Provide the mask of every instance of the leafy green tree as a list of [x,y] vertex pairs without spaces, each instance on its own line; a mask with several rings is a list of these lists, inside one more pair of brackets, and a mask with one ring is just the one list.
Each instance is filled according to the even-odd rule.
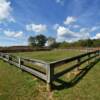
[[66,48],[70,46],[69,43],[68,43],[65,41],[63,42],[59,45],[59,48]]
[[93,40],[89,39],[87,41],[87,47],[92,47],[93,45]]
[[48,38],[45,36],[41,34],[40,35],[34,36],[35,37],[31,36],[29,37],[28,41],[30,46],[41,47],[45,46],[45,45],[47,41],[47,45],[52,48],[65,48],[69,47],[67,48],[72,47],[100,47],[100,39],[95,39],[93,40],[89,39],[83,40],[79,40],[75,42],[69,43],[65,41],[63,42],[58,43],[60,42],[56,42],[55,38],[50,37]]
[[35,39],[35,37],[30,36],[28,40],[29,45],[32,46],[36,46]]
[[30,46],[42,47],[46,45],[45,44],[47,40],[46,36],[45,36],[41,34],[39,35],[38,35],[34,37],[30,36],[28,40]]
[[41,34],[39,36],[38,34],[35,38],[36,47],[37,46],[42,47],[43,45],[44,47],[47,40],[46,36],[45,36]]
[[93,46],[96,47],[100,47],[100,39],[94,39],[93,42]]

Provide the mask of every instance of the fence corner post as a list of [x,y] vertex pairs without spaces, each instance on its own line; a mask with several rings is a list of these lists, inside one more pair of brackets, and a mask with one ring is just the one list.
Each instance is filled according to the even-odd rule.
[[51,64],[47,64],[47,73],[46,71],[47,75],[47,91],[52,91],[52,81],[54,73],[54,67],[51,66]]

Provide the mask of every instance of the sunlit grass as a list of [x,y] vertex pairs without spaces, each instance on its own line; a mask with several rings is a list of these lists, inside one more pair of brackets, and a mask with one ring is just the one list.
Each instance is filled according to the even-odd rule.
[[[25,72],[23,72],[19,69],[12,65],[6,63],[0,60],[0,100],[48,100],[48,99],[50,95],[47,91],[46,88],[46,83],[45,83],[39,79]],[[51,100],[99,100],[100,98],[100,62],[97,63],[97,64],[93,66],[83,78],[76,84],[68,88],[66,85],[66,88],[59,90],[54,89],[52,96],[53,99]],[[50,51],[45,52],[41,51],[42,52],[38,52],[20,53],[14,55],[21,56],[22,58],[22,56],[31,58],[35,58],[43,60],[50,62],[53,61],[67,57],[71,57],[81,53],[83,52],[76,51],[72,52],[73,51]],[[73,71],[69,72],[71,73],[67,73],[60,78],[62,80],[66,82],[71,82],[69,81],[76,77]],[[83,67],[87,65],[88,64],[84,64]],[[72,64],[68,64],[67,67],[68,65],[70,66]],[[61,70],[62,70],[61,66],[60,69]]]
[[19,53],[15,53],[14,55],[22,57],[26,57],[38,59],[43,60],[47,62],[49,62],[59,60],[66,58],[75,56],[79,54],[84,53],[84,52],[78,50],[74,51],[72,50],[53,50],[51,51],[44,51],[46,52],[42,51],[30,52],[25,53],[23,52]]

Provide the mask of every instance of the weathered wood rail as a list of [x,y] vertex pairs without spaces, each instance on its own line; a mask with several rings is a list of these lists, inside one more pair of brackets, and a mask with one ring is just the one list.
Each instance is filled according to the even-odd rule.
[[[96,50],[96,51],[89,52],[84,54],[81,54],[77,56],[69,58],[67,58],[60,60],[49,63],[46,62],[41,60],[33,59],[25,58],[12,55],[13,54],[3,53],[1,51],[0,55],[0,59],[1,59],[7,62],[16,66],[22,70],[23,71],[25,71],[31,74],[36,76],[37,77],[43,80],[48,83],[49,89],[51,86],[52,82],[61,76],[65,73],[66,73],[71,70],[75,68],[78,68],[79,70],[79,66],[85,62],[91,60],[93,58],[95,58],[100,55],[100,50]],[[78,61],[77,62],[73,67],[74,68],[70,68],[61,72],[55,74],[54,70],[57,66],[59,68],[60,65],[66,64],[74,61]],[[43,69],[43,71],[40,71],[39,69]],[[85,56],[86,58],[83,60],[82,60]],[[31,67],[28,66],[31,64]],[[37,69],[38,66],[40,68],[38,69]],[[34,67],[35,65],[36,67],[35,69]]]
[[5,61],[16,66],[24,71],[28,72],[40,78],[41,79],[45,80],[46,81],[47,79],[47,75],[40,72],[36,70],[31,68],[24,65],[24,62],[29,62],[33,64],[35,63],[35,65],[38,64],[44,65],[45,66],[41,66],[46,69],[48,68],[44,67],[48,64],[47,63],[43,61],[34,59],[30,59],[18,57],[7,53],[0,53],[0,58]]

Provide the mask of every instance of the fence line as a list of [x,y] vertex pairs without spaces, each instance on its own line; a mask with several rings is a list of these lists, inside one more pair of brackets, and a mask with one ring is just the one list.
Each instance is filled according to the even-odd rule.
[[[16,66],[24,71],[28,72],[46,81],[47,79],[47,75],[44,74],[39,72],[40,71],[35,70],[24,65],[25,60],[26,61],[39,64],[40,63],[46,65],[47,63],[43,61],[34,59],[30,59],[24,58],[19,57],[5,53],[0,53],[0,58],[5,61]],[[46,67],[42,66],[42,67],[46,69]]]
[[[34,75],[39,78],[43,80],[49,84],[48,86],[51,87],[52,82],[57,79],[57,78],[61,76],[65,73],[66,73],[71,70],[75,68],[78,68],[79,70],[79,65],[80,65],[89,60],[91,60],[91,59],[96,57],[100,55],[100,50],[95,50],[97,51],[94,51],[83,54],[73,57],[69,58],[67,58],[60,60],[49,63],[46,62],[41,60],[33,59],[26,58],[20,57],[15,56],[7,53],[2,53],[1,51],[0,56],[0,58],[5,61],[16,66],[22,70]],[[76,65],[73,66],[73,67],[63,71],[59,73],[56,73],[55,75],[54,70],[57,66],[59,68],[60,65],[66,64],[74,61],[77,61]],[[38,66],[39,66],[45,70],[45,73],[44,73],[39,70],[41,68],[37,69],[32,67],[28,67],[28,65],[29,64],[30,64],[33,66],[37,65]],[[84,57],[88,57],[86,59],[82,60]],[[26,61],[28,64],[26,64],[25,65]]]
[[[77,64],[73,66],[73,70],[74,68],[78,67],[76,68],[79,69],[79,65],[80,65],[89,60],[90,60],[95,57],[99,56],[100,52],[100,50],[96,50],[98,51],[94,51],[79,55],[74,57],[66,58],[61,60],[55,61],[50,63],[49,66],[48,72],[50,72],[47,74],[51,74],[47,76],[49,76],[48,82],[51,83],[53,83],[51,82],[57,79],[57,78],[61,76],[65,73],[71,70],[72,70],[72,68],[67,69],[67,71],[65,69],[64,72],[62,72],[63,74],[60,73],[54,74],[54,70],[57,66],[59,69],[59,65],[60,67],[61,65],[69,63],[73,61],[77,61]],[[85,57],[89,57],[87,58],[86,59],[82,61],[82,57],[83,59]]]

